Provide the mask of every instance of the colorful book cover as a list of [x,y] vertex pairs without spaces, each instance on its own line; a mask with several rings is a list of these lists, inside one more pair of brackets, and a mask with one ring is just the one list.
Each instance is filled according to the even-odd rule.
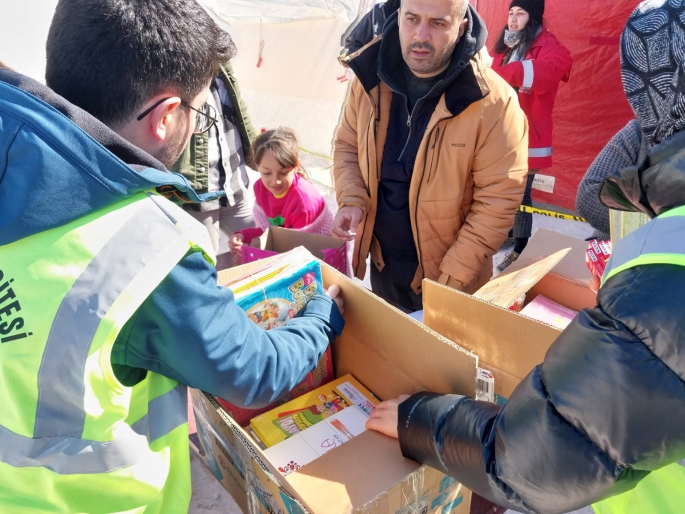
[[[303,248],[297,248],[289,252],[281,254],[278,258],[254,270],[248,274],[237,278],[224,285],[233,291],[237,303],[254,323],[266,330],[284,325],[301,311],[313,296],[324,292],[320,264],[313,255]],[[273,409],[329,382],[334,376],[330,346],[321,358],[316,368],[306,376],[303,381],[277,401],[261,409],[251,409],[234,405],[222,399],[217,399],[223,408],[240,426],[247,426],[251,418]]]
[[352,406],[336,413],[329,417],[305,430],[290,437],[271,447],[264,450],[266,456],[284,476],[286,476],[319,457],[345,443],[365,431],[365,426],[368,416],[358,408]]
[[265,268],[261,268],[237,281],[227,285],[234,293],[236,303],[244,310],[252,321],[265,330],[284,325],[301,311],[313,296],[324,292],[320,263],[307,251],[302,248],[282,254]]
[[[253,418],[250,422],[250,427],[267,447],[271,447],[330,418],[334,429],[337,419],[336,414],[352,407],[367,419],[378,401],[365,387],[350,375],[346,375],[268,412]],[[343,435],[350,430],[345,424],[339,423],[338,432]]]

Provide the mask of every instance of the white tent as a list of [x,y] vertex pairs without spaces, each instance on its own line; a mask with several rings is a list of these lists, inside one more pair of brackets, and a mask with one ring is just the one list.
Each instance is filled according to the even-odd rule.
[[0,60],[14,69],[39,81],[44,82],[45,66],[45,46],[49,28],[58,0],[0,0]]
[[[295,129],[300,145],[300,156],[311,178],[326,188],[332,188],[332,143],[349,85],[349,76],[337,60],[342,48],[341,37],[360,12],[365,12],[377,1],[373,0],[198,0],[219,25],[230,34],[238,49],[237,55],[231,61],[252,121],[257,129],[285,126]],[[329,191],[325,196],[331,203],[333,194]]]
[[331,186],[332,142],[341,112],[341,107],[348,90],[350,76],[337,60],[341,50],[341,37],[347,28],[360,14],[368,11],[376,0],[198,0],[221,26],[230,33],[238,48],[238,53],[232,62],[252,119],[258,129],[288,126],[294,129],[300,140],[304,163],[313,178],[319,182]]

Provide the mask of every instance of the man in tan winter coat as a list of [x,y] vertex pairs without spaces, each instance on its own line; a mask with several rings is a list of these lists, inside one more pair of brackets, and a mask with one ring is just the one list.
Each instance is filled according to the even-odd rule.
[[331,234],[343,240],[354,240],[353,268],[357,277],[364,277],[368,252],[372,259],[371,284],[375,293],[409,310],[421,310],[421,280],[425,277],[472,294],[492,276],[492,257],[505,239],[523,195],[527,170],[528,122],[517,101],[516,94],[489,66],[490,58],[483,49],[487,35],[486,25],[466,0],[403,0],[400,10],[388,18],[381,35],[344,60],[356,74],[335,141],[334,176],[339,209]]

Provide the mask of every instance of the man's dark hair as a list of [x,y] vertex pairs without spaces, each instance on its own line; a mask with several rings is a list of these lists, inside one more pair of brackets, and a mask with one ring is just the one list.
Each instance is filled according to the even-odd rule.
[[[538,30],[542,24],[537,20],[531,17],[523,30],[523,35],[519,45],[523,45],[524,48],[529,48],[536,38],[538,34]],[[505,44],[504,39],[505,33],[508,27],[506,25],[502,31],[500,36],[495,45],[494,49],[496,54],[502,54],[508,52],[510,48]]]
[[195,0],[59,0],[50,29],[47,41],[46,84],[69,101],[85,110],[109,126],[115,127],[127,121],[154,96],[167,91],[188,102],[192,101],[217,73],[218,66],[226,62],[235,55],[235,46],[227,33],[223,32]]

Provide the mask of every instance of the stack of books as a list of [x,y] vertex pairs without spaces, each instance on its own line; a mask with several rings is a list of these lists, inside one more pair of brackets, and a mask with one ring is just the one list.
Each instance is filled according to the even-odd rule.
[[365,431],[365,424],[378,402],[377,398],[351,375],[346,375],[257,417],[250,420],[250,427],[253,438],[264,449],[264,453],[283,475],[286,476]]

